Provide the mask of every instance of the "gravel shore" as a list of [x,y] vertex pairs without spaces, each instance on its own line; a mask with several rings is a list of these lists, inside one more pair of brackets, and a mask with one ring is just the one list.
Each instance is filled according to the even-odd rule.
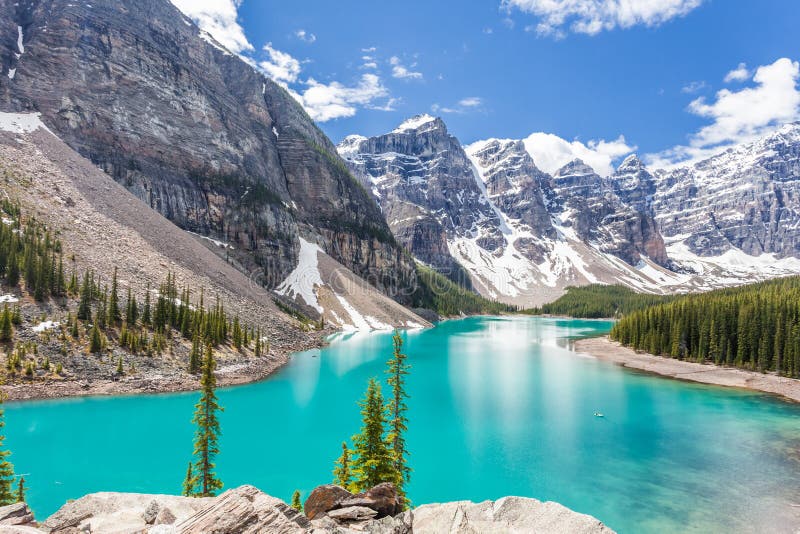
[[727,367],[722,367],[711,364],[702,364],[651,355],[635,351],[605,337],[578,340],[574,343],[575,351],[587,354],[602,360],[672,378],[716,385],[750,389],[778,395],[795,402],[800,402],[800,380]]

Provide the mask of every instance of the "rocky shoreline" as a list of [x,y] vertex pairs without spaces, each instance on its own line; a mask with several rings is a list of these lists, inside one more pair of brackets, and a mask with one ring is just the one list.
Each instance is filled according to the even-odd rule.
[[91,494],[67,503],[39,525],[24,502],[0,508],[0,534],[76,534],[113,532],[117,534],[204,534],[211,532],[249,534],[269,532],[287,534],[353,534],[359,532],[378,534],[437,534],[443,532],[519,532],[591,534],[613,534],[612,530],[592,516],[575,512],[557,503],[521,497],[509,497],[478,503],[467,501],[423,505],[404,512],[393,484],[384,483],[355,495],[338,486],[330,485],[319,486],[310,494],[301,512],[252,486],[240,486],[216,497],[198,498],[161,495],[104,492]]
[[[178,368],[166,372],[162,369],[141,370],[134,375],[116,379],[101,375],[85,377],[72,377],[59,380],[19,380],[13,383],[0,386],[5,402],[17,402],[89,396],[108,396],[142,394],[157,394],[199,390],[198,378]],[[292,350],[272,350],[268,356],[227,364],[221,362],[215,373],[220,387],[246,384],[264,380],[288,363],[290,354],[325,346],[324,335],[320,333]]]
[[605,336],[574,341],[574,351],[587,354],[601,360],[675,379],[684,380],[707,384],[741,388],[773,394],[794,402],[800,402],[800,380],[739,369],[679,360],[651,355],[627,348]]

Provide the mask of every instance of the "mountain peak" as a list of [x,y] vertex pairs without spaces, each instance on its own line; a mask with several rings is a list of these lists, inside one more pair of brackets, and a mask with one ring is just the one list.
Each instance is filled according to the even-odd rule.
[[580,158],[576,158],[559,169],[555,172],[554,177],[558,177],[574,175],[581,175],[596,174],[596,171],[592,167],[588,165]]
[[402,122],[392,133],[403,133],[422,130],[426,131],[441,125],[443,128],[444,124],[440,118],[434,117],[428,114],[418,114]]
[[644,168],[645,166],[635,153],[627,156],[617,168],[617,172],[637,171]]

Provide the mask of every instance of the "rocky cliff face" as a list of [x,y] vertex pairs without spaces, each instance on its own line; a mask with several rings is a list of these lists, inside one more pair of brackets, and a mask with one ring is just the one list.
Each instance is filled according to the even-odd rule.
[[485,250],[494,252],[501,251],[505,244],[501,228],[503,220],[488,201],[483,184],[476,177],[472,164],[457,139],[449,134],[442,120],[426,115],[420,115],[406,121],[390,133],[372,138],[349,137],[338,147],[351,169],[375,195],[394,234],[417,258],[457,281],[469,282],[449,252],[447,243],[458,238],[468,237],[476,239]]
[[9,109],[41,112],[43,121],[63,140],[180,227],[234,244],[232,253],[245,270],[262,269],[268,274],[263,281],[272,288],[297,264],[298,233],[315,233],[327,253],[389,294],[401,295],[410,283],[414,267],[396,245],[375,201],[349,174],[332,145],[288,93],[212,40],[166,0],[70,2],[66,0],[0,0],[0,102]]
[[[617,193],[614,186],[620,183],[623,194],[628,192],[623,188],[630,180],[626,173],[632,162],[627,160],[610,180],[602,178],[590,167],[578,159],[557,170],[553,178],[556,194],[564,211],[561,215],[565,225],[572,226],[580,239],[585,242],[595,244],[600,250],[620,258],[630,265],[636,265],[645,257],[660,265],[666,265],[667,257],[663,241],[657,229],[651,212],[645,203],[636,201],[636,193],[628,193],[626,202]],[[641,180],[635,179],[637,186],[643,184]]]
[[659,229],[670,243],[673,255],[680,257],[682,252],[708,258],[739,251],[751,256],[773,253],[775,258],[800,258],[800,122],[787,125],[775,133],[757,141],[736,147],[691,166],[656,172],[656,191],[653,198],[653,208],[657,215]]
[[[567,285],[594,283],[621,283],[639,290],[660,292],[702,290],[800,272],[798,233],[800,228],[799,181],[800,124],[790,125],[758,142],[738,147],[693,166],[652,172],[635,156],[627,157],[612,175],[604,178],[578,159],[550,175],[538,169],[522,141],[494,139],[478,142],[463,149],[438,118],[420,116],[411,119],[391,133],[373,138],[351,136],[338,145],[339,152],[379,201],[394,233],[417,257],[441,270],[450,269],[453,262],[465,269],[475,289],[487,296],[522,305],[540,303],[559,294]],[[461,152],[465,152],[477,181],[474,186]]]

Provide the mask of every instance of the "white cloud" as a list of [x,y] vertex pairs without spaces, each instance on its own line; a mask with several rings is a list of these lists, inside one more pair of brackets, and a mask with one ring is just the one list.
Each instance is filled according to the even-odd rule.
[[[323,122],[337,118],[354,116],[359,106],[372,106],[374,101],[388,96],[388,91],[383,85],[379,77],[374,74],[368,73],[362,75],[359,81],[356,85],[348,87],[338,82],[332,82],[328,84],[322,84],[313,79],[308,80],[308,87],[301,95],[297,95],[312,119]],[[393,103],[390,99],[385,108],[390,108]],[[382,109],[377,105],[374,109]]]
[[742,82],[747,80],[752,76],[751,72],[747,69],[746,64],[742,62],[738,66],[737,68],[728,72],[724,79],[725,83],[738,82]]
[[514,8],[533,15],[539,19],[539,23],[530,28],[541,35],[551,35],[557,37],[564,37],[567,30],[577,33],[595,35],[603,31],[642,25],[650,27],[659,25],[676,17],[685,15],[700,5],[705,0],[502,0],[503,6],[510,10]]
[[750,141],[768,133],[788,122],[800,119],[800,92],[796,86],[800,75],[800,64],[787,58],[781,58],[771,64],[758,67],[752,78],[754,85],[737,91],[725,89],[718,91],[713,102],[708,103],[704,97],[698,98],[689,104],[688,111],[711,122],[690,136],[689,144],[676,146],[656,154],[647,154],[646,159],[651,165],[664,166],[707,157],[726,148],[731,145]]
[[681,88],[681,92],[688,94],[696,93],[708,87],[705,81],[693,81]]
[[458,105],[462,107],[479,107],[482,103],[482,99],[479,97],[466,97],[459,101]]
[[[243,0],[172,0],[174,5],[217,41],[246,62],[287,89],[292,96],[302,105],[314,120],[323,122],[337,118],[354,116],[359,108],[393,111],[398,99],[388,98],[389,94],[377,74],[362,74],[355,84],[349,86],[337,81],[322,83],[310,78],[301,80],[302,63],[290,54],[277,49],[269,42],[262,48],[267,57],[258,59],[254,53],[255,49],[246,38],[243,28],[237,23],[237,10]],[[301,29],[294,32],[294,36],[310,44],[317,40],[315,35]],[[365,63],[365,67],[377,68],[377,64],[373,61]],[[376,51],[375,46],[361,50],[369,54]],[[417,73],[409,72],[411,78]]]
[[174,5],[197,24],[200,29],[206,31],[217,41],[233,53],[240,53],[254,50],[253,45],[248,41],[243,29],[237,21],[237,10],[242,0],[171,0]]
[[[394,78],[405,79],[422,79],[423,77],[422,72],[413,71],[403,65],[399,57],[397,56],[392,56],[389,61],[390,65],[392,65],[392,75]],[[415,64],[410,66],[415,67]]]
[[300,29],[295,32],[295,36],[302,41],[309,43],[314,43],[317,39],[315,34],[305,31],[307,30]]
[[264,73],[275,81],[287,84],[296,82],[301,71],[301,67],[300,62],[289,54],[273,48],[271,43],[267,43],[263,48],[269,57],[268,59],[258,62],[258,66]]
[[483,104],[483,99],[479,97],[474,96],[462,98],[455,106],[443,106],[435,102],[431,107],[432,113],[457,114],[462,114],[471,111],[480,111],[480,109]]
[[636,150],[635,146],[629,145],[621,134],[617,139],[609,141],[603,140],[592,140],[585,144],[577,140],[570,142],[556,135],[542,132],[535,132],[523,140],[526,149],[533,159],[536,165],[545,172],[552,173],[575,159],[580,159],[595,170],[600,176],[608,176],[615,171],[614,162]]

